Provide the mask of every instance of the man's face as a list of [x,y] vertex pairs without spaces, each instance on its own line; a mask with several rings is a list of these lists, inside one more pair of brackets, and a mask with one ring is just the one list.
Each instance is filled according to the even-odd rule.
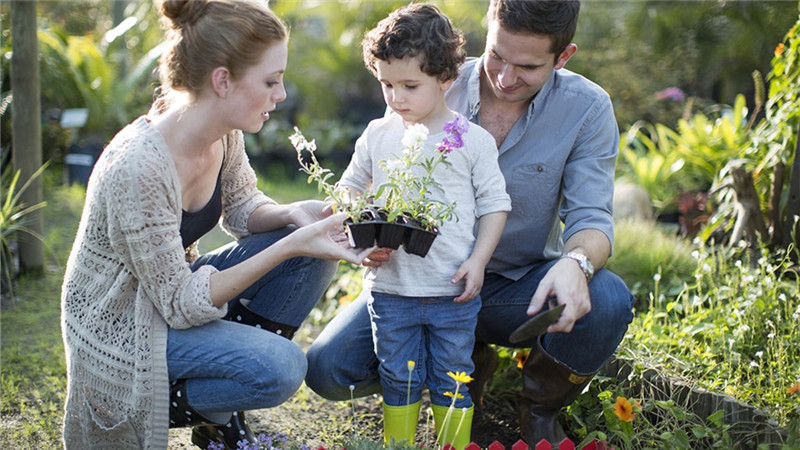
[[559,55],[558,61],[550,49],[551,43],[550,37],[541,35],[511,33],[500,26],[496,20],[491,20],[488,27],[484,66],[484,73],[491,92],[498,100],[511,103],[528,102],[539,92],[554,69],[561,69],[577,48],[573,43]]

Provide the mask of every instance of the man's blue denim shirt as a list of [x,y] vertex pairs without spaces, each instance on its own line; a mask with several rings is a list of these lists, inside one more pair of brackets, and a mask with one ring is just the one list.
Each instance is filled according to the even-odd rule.
[[[582,76],[565,69],[555,71],[529,105],[527,113],[516,122],[499,149],[499,163],[513,205],[505,229],[486,270],[517,280],[537,264],[560,256],[564,241],[580,230],[596,229],[604,233],[613,245],[613,223],[612,210],[615,166],[619,143],[619,133],[610,97],[602,88]],[[482,58],[468,58],[461,68],[459,76],[445,95],[450,108],[465,115],[471,121],[480,125],[480,74],[483,62]]]

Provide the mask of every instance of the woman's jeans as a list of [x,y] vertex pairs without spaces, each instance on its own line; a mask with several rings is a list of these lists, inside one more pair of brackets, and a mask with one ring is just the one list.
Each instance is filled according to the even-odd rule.
[[[306,359],[302,351],[289,340],[276,334],[250,326],[226,320],[217,320],[205,325],[179,330],[170,328],[168,332],[167,361],[170,382],[186,378],[186,394],[190,405],[200,413],[208,413],[209,418],[221,416],[215,413],[265,408],[279,405],[293,395],[302,383],[307,367]],[[337,268],[337,262],[306,258],[293,258],[279,264],[241,294],[240,298],[252,300],[248,306],[251,310],[270,320],[298,328],[326,290]],[[223,270],[249,258],[290,233],[292,228],[252,235],[202,256],[192,264],[193,271],[204,264]],[[238,299],[228,303],[229,310]]]
[[[367,304],[373,331],[374,352],[379,361],[379,370],[384,402],[390,406],[401,406],[415,403],[420,400],[423,387],[427,384],[433,405],[450,406],[452,398],[445,396],[445,392],[457,393],[464,397],[456,399],[455,407],[459,408],[472,406],[466,386],[462,385],[457,388],[456,380],[447,375],[448,372],[472,374],[474,367],[471,356],[475,338],[474,331],[480,306],[480,297],[465,303],[455,303],[452,296],[444,297],[406,297],[374,291]],[[410,367],[411,360],[415,364]]]
[[[309,368],[305,383],[319,395],[332,400],[348,400],[352,386],[354,396],[363,396],[379,392],[378,363],[372,348],[370,323],[366,305],[369,292],[363,292],[360,296],[338,314],[326,327],[307,351]],[[633,297],[623,281],[609,270],[600,269],[589,283],[592,311],[576,322],[570,333],[549,333],[544,335],[543,346],[548,353],[577,372],[588,373],[596,371],[612,356],[622,339],[633,316],[632,311]],[[535,339],[515,345],[508,341],[510,333],[529,318],[526,312],[534,292],[546,273],[558,260],[553,260],[534,268],[521,278],[515,281],[496,274],[486,274],[481,294],[482,304],[475,333],[477,341],[509,347],[531,347]]]

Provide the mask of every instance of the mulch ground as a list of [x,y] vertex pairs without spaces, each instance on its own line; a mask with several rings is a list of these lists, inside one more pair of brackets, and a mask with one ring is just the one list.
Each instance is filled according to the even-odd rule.
[[[381,397],[377,395],[344,402],[327,401],[303,385],[293,398],[278,407],[247,412],[247,418],[254,433],[286,433],[289,437],[289,447],[296,448],[303,444],[312,449],[323,447],[327,449],[340,448],[345,441],[356,439],[381,443],[383,438]],[[507,390],[502,392],[490,391],[486,396],[482,414],[473,422],[472,441],[484,448],[496,440],[509,449],[520,437],[512,391]],[[427,412],[429,404],[424,395],[417,434],[416,443],[436,449],[433,419]],[[190,441],[190,428],[170,430],[168,450],[187,449],[197,449]],[[310,327],[303,326],[294,340],[302,346],[307,346],[316,334]]]

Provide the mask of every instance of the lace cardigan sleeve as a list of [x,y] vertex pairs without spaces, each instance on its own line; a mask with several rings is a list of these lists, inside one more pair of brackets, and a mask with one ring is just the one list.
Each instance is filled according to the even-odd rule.
[[166,154],[154,149],[155,145],[150,142],[138,140],[134,145],[142,145],[142,151],[129,151],[122,154],[97,190],[104,193],[105,207],[108,211],[108,234],[111,246],[124,265],[124,270],[128,271],[137,284],[137,296],[145,295],[155,306],[171,328],[186,328],[203,324],[224,316],[227,307],[217,308],[212,304],[209,283],[210,275],[217,270],[210,266],[204,266],[193,273],[186,262],[179,231],[181,212],[180,188],[177,175]]
[[266,204],[277,204],[274,200],[268,197],[257,188],[257,180],[256,175],[250,164],[244,149],[243,135],[241,131],[234,131],[226,136],[225,141],[226,147],[222,181],[223,205],[223,220],[222,225],[225,230],[237,240],[250,234],[247,228],[247,222],[251,214],[260,206]]

